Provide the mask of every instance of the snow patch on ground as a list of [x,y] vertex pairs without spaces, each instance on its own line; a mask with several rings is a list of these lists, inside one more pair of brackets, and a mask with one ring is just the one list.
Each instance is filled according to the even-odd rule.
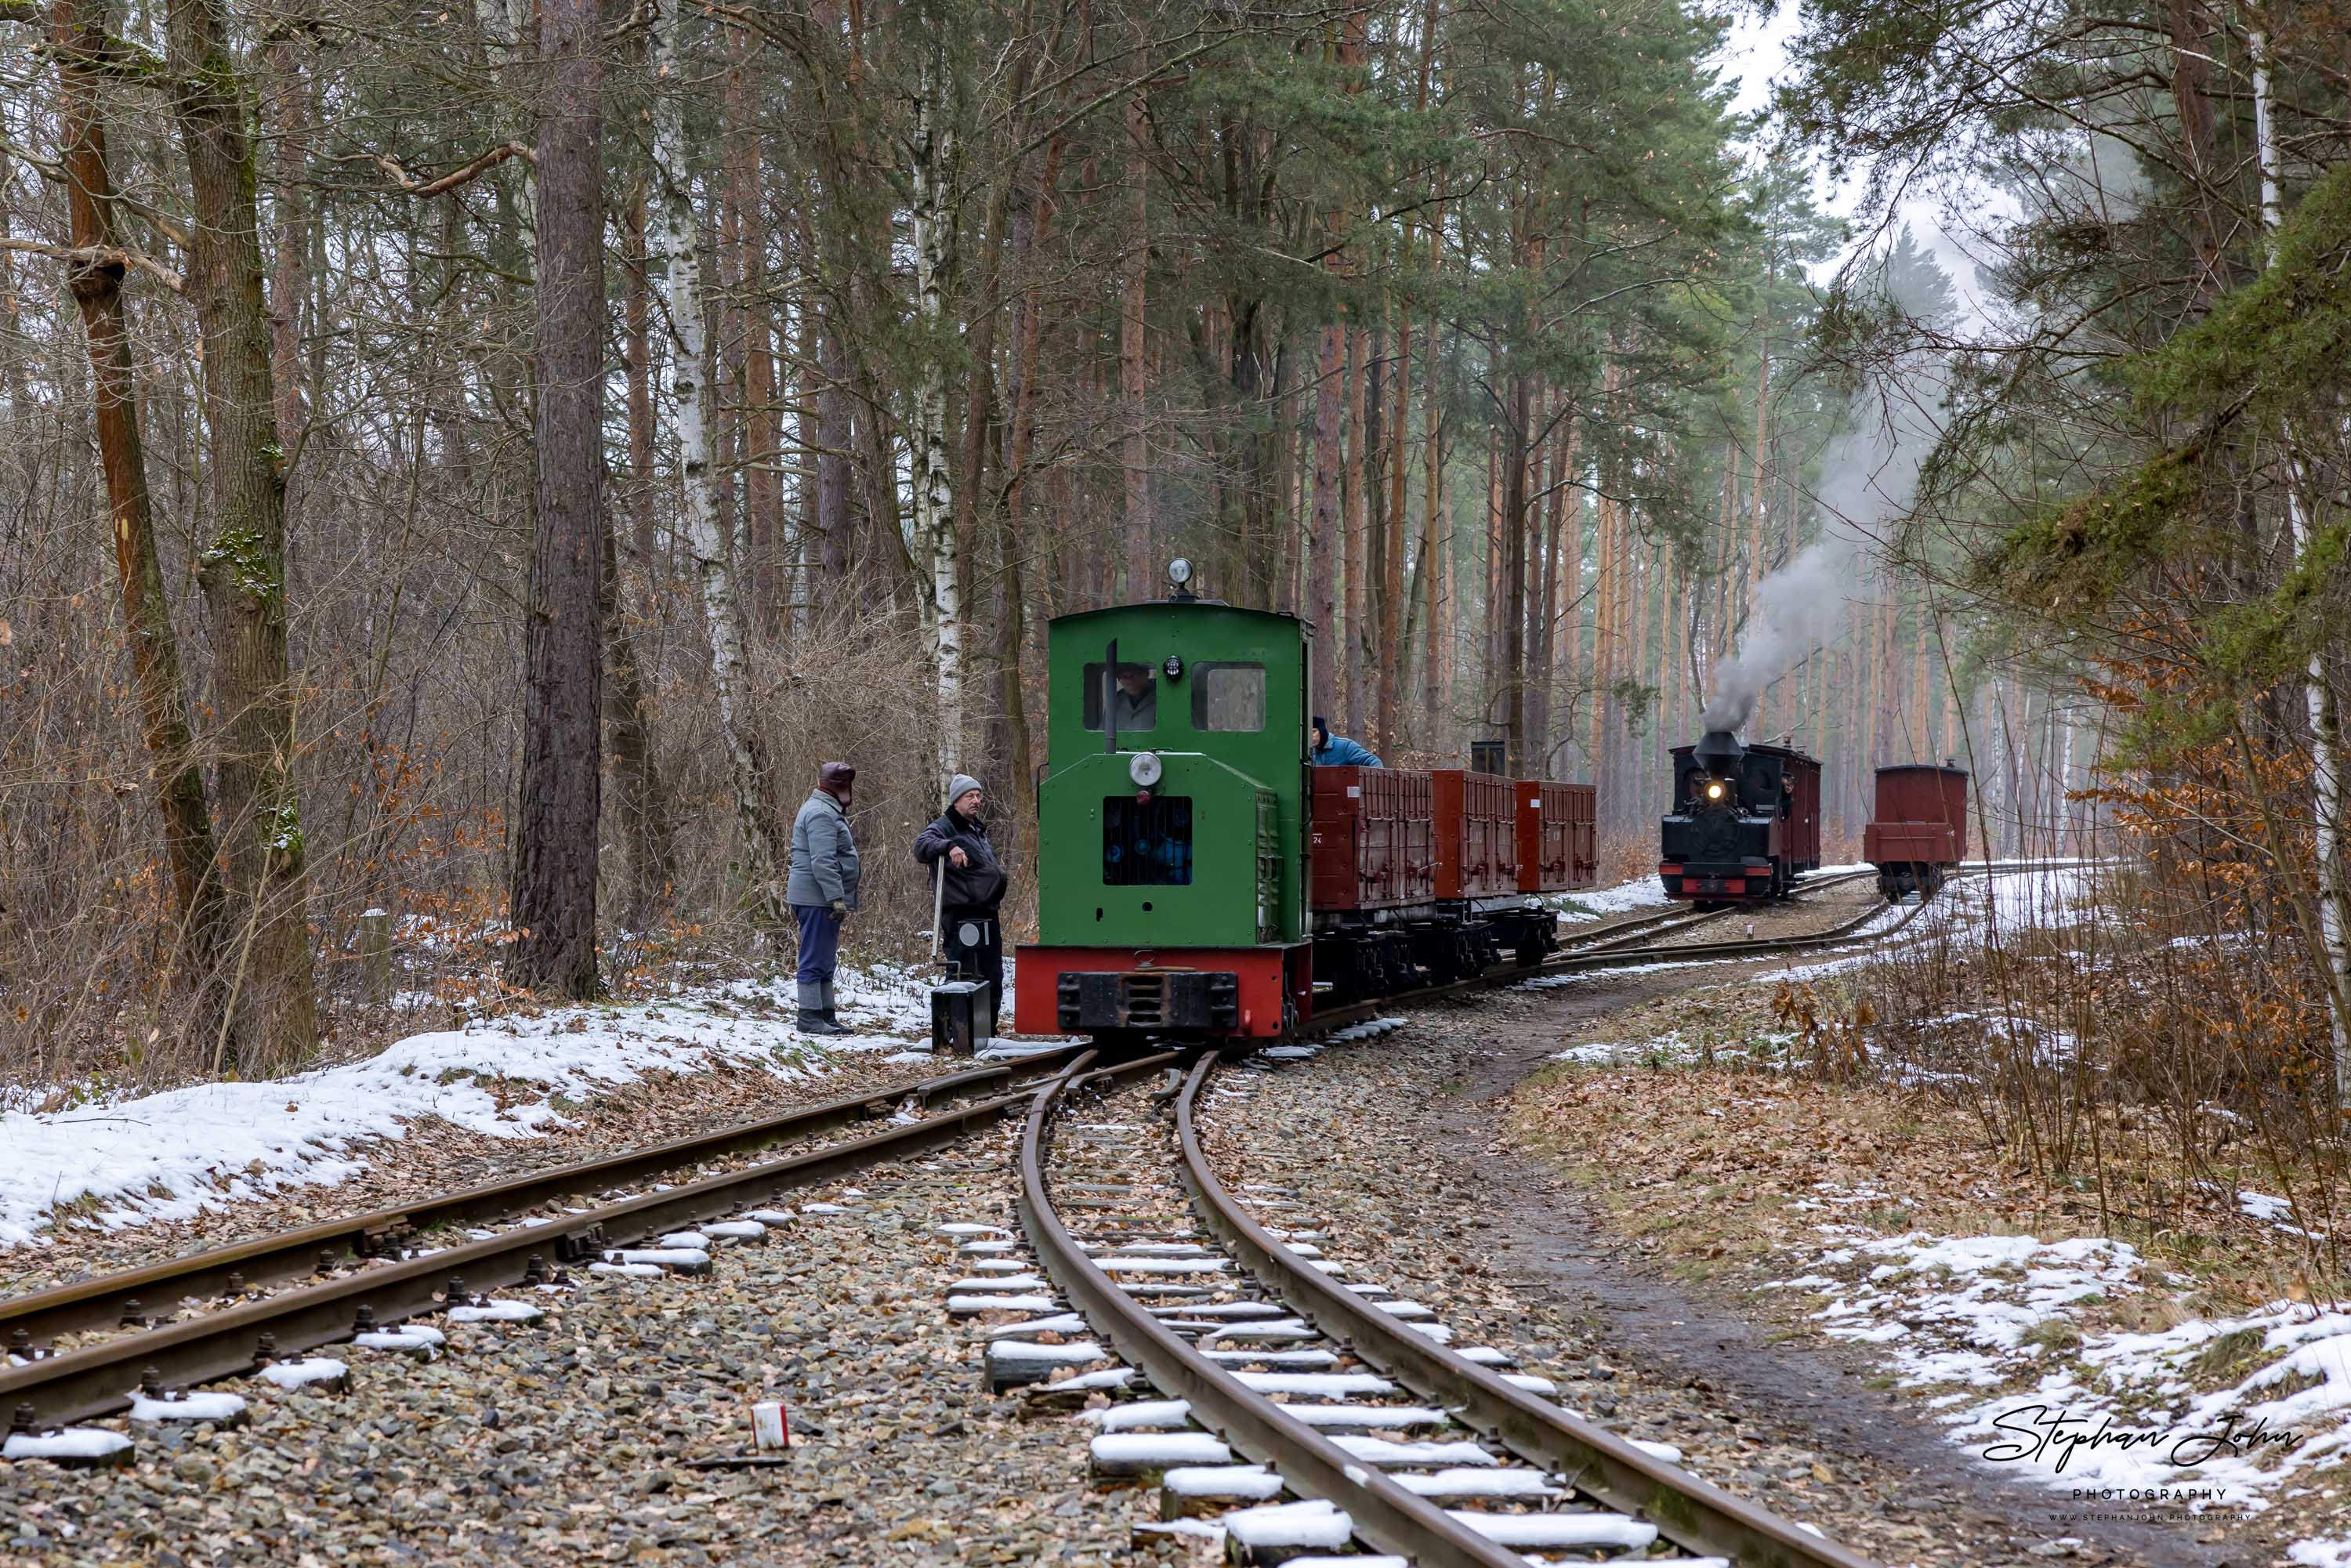
[[[2351,1314],[2281,1301],[2233,1318],[2194,1320],[2160,1332],[2080,1331],[2074,1310],[2148,1287],[2146,1263],[2129,1244],[2095,1237],[2046,1243],[2032,1237],[1873,1237],[1848,1226],[1824,1225],[1816,1271],[1771,1288],[1819,1290],[1832,1298],[1813,1317],[1828,1336],[1879,1345],[1903,1386],[1959,1388],[1933,1400],[1955,1441],[2005,1472],[2053,1488],[2158,1489],[2190,1509],[2261,1510],[2279,1486],[2314,1469],[2340,1467],[2351,1454]],[[2338,1568],[2335,1560],[2313,1556],[2319,1568]]]
[[1595,917],[1630,913],[1664,904],[1669,901],[1659,878],[1654,873],[1607,888],[1577,893],[1556,900],[1557,906],[1571,919],[1580,915]]
[[[410,1036],[370,1059],[273,1081],[204,1084],[133,1098],[96,1101],[46,1113],[19,1109],[0,1113],[0,1249],[40,1242],[59,1222],[108,1230],[192,1217],[296,1185],[332,1186],[365,1170],[368,1141],[402,1138],[411,1124],[434,1117],[490,1137],[531,1138],[570,1124],[553,1102],[584,1099],[658,1071],[693,1073],[724,1066],[759,1068],[789,1082],[825,1072],[839,1051],[896,1051],[928,1034],[927,976],[893,967],[841,977],[842,1019],[868,1031],[814,1044],[790,1028],[792,979],[739,980],[721,988],[622,1007],[581,1006]],[[763,1017],[737,1010],[752,1000],[783,1009]],[[68,1221],[57,1212],[71,1207],[86,1212]]]

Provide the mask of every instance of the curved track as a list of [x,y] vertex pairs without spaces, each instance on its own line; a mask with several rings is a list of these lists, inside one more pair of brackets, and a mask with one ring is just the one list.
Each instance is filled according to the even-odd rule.
[[[1869,1568],[1868,1561],[1726,1492],[1574,1416],[1521,1385],[1453,1350],[1311,1263],[1315,1252],[1281,1242],[1240,1208],[1210,1168],[1197,1136],[1195,1108],[1219,1060],[1206,1054],[1195,1061],[1175,1103],[1177,1174],[1200,1219],[1245,1267],[1319,1333],[1514,1457],[1541,1468],[1535,1487],[1491,1495],[1556,1499],[1568,1493],[1562,1525],[1659,1531],[1683,1548],[1761,1568]],[[1097,1333],[1199,1422],[1270,1467],[1292,1492],[1335,1505],[1356,1539],[1428,1568],[1522,1568],[1525,1559],[1496,1528],[1529,1517],[1447,1511],[1406,1481],[1385,1474],[1176,1334],[1107,1271],[1056,1212],[1045,1176],[1054,1116],[1070,1092],[1087,1079],[1075,1070],[1038,1090],[1026,1120],[1019,1152],[1021,1222],[1041,1264]],[[1626,1525],[1609,1526],[1606,1514],[1626,1516]]]

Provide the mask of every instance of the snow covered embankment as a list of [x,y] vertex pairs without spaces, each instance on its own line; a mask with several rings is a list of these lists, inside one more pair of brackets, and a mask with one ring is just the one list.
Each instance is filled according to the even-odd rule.
[[2097,1237],[2045,1243],[2032,1237],[1877,1236],[1846,1225],[1820,1226],[1830,1246],[1814,1260],[1817,1271],[1766,1288],[1821,1291],[1831,1299],[1813,1317],[1829,1336],[1877,1345],[1903,1387],[1957,1389],[1929,1397],[1956,1440],[2006,1472],[2056,1490],[2175,1501],[2192,1511],[2260,1512],[2277,1497],[2335,1496],[2351,1445],[2351,1312],[2283,1301],[2227,1319],[2196,1318],[2154,1333],[2079,1328],[2075,1317],[2105,1302],[2191,1283],[2150,1266],[2131,1245]]
[[[841,971],[841,1019],[861,1030],[815,1045],[791,1029],[791,980],[751,981],[626,1007],[575,1006],[404,1038],[371,1059],[272,1081],[204,1084],[130,1099],[79,1103],[57,1112],[0,1114],[0,1249],[37,1243],[59,1222],[110,1229],[189,1218],[291,1185],[332,1186],[364,1169],[367,1141],[404,1136],[409,1124],[433,1118],[490,1138],[530,1138],[569,1124],[556,1102],[582,1100],[657,1072],[693,1073],[730,1067],[760,1070],[791,1082],[828,1071],[831,1051],[902,1051],[928,1044],[927,979],[908,970]],[[57,1212],[71,1206],[86,1216],[62,1221]]]

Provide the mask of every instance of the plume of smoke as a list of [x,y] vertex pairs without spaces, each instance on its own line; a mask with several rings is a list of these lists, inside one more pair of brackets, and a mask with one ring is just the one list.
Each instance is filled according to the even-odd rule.
[[1700,719],[1705,730],[1736,730],[1744,725],[1768,685],[1834,634],[1842,624],[1860,549],[1860,540],[1832,528],[1758,585],[1756,609],[1738,651],[1712,672],[1712,694]]
[[[1908,509],[1916,492],[1920,465],[1940,431],[1942,371],[1928,354],[1905,355],[1904,400],[1886,395],[1874,409],[1855,399],[1855,426],[1823,453],[1815,496],[1827,517],[1818,537],[1782,568],[1759,581],[1753,610],[1737,652],[1710,672],[1711,694],[1700,717],[1704,729],[1740,729],[1769,685],[1842,631],[1849,605],[1875,568],[1868,547],[1882,522]],[[1869,285],[1881,296],[1921,320],[1941,317],[1953,307],[1949,277],[1918,248],[1906,227],[1897,248]]]

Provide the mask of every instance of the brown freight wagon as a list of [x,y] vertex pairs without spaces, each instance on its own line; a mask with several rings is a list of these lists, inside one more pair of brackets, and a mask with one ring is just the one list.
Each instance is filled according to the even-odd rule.
[[1491,897],[1518,893],[1517,813],[1514,780],[1497,775],[1456,768],[1431,770],[1436,856],[1434,895],[1442,901]]
[[1874,817],[1865,829],[1864,858],[1878,869],[1880,892],[1890,900],[1915,890],[1931,897],[1968,852],[1967,770],[1952,766],[1916,764],[1882,767],[1876,770]]
[[1426,904],[1434,898],[1435,862],[1431,775],[1422,770],[1320,766],[1311,768],[1310,904],[1316,912],[1395,908]]
[[1593,786],[1524,779],[1514,781],[1519,892],[1531,894],[1564,892],[1591,887],[1596,878],[1596,791]]

